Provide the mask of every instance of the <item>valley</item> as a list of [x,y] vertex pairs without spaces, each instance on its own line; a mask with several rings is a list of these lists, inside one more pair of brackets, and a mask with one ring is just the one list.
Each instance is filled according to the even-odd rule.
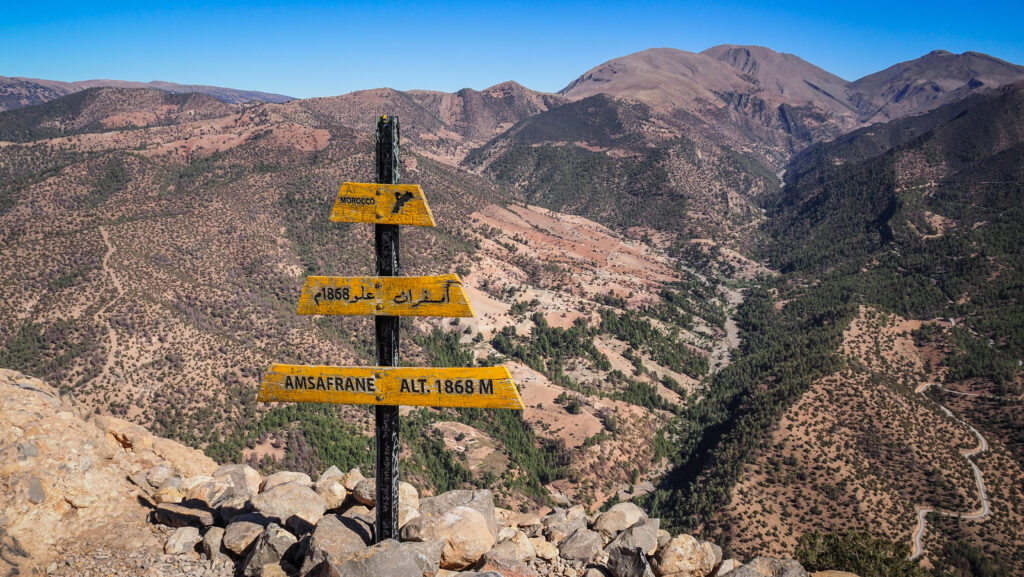
[[[527,408],[521,413],[403,407],[402,474],[429,494],[465,487],[491,487],[499,506],[524,512],[573,503],[595,512],[621,500],[636,500],[672,530],[696,531],[738,553],[792,556],[811,532],[869,531],[939,572],[960,546],[1010,567],[1024,567],[1024,440],[1020,432],[1023,261],[1020,249],[1024,68],[976,54],[934,53],[850,83],[792,56],[758,47],[721,46],[696,54],[659,48],[610,61],[582,75],[559,94],[538,93],[512,82],[453,93],[375,89],[328,98],[243,103],[142,88],[102,87],[18,98],[34,104],[0,114],[0,366],[43,378],[90,410],[121,417],[200,450],[218,462],[247,462],[264,471],[372,468],[373,412],[362,406],[256,405],[260,376],[274,363],[349,365],[372,364],[373,325],[367,319],[295,315],[305,276],[372,273],[371,228],[327,221],[340,182],[372,180],[372,117],[386,110],[402,122],[402,182],[422,185],[439,227],[403,231],[403,275],[459,274],[477,317],[402,321],[402,362],[437,366],[508,365]],[[894,99],[897,85],[913,97]]]

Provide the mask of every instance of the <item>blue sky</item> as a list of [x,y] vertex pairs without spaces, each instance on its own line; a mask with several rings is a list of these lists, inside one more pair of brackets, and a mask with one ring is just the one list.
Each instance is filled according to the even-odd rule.
[[485,3],[367,2],[145,2],[18,2],[7,0],[0,9],[0,74],[70,81],[96,78],[205,84],[281,93],[297,97],[327,96],[382,86],[454,91],[464,87],[479,89],[510,79],[536,90],[557,91],[583,72],[612,58],[653,47],[671,47],[696,52],[717,44],[756,44],[791,53],[850,80],[940,48],[958,53],[973,50],[1024,65],[1024,2],[891,2],[883,4],[832,1],[751,3],[747,2],[573,2],[537,1]]

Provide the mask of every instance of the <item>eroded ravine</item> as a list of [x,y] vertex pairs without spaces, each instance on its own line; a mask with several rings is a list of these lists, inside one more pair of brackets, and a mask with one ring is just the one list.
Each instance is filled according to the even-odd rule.
[[109,264],[110,258],[116,249],[110,241],[108,232],[105,227],[101,226],[99,228],[104,243],[106,247],[106,251],[102,260],[102,269],[117,292],[117,296],[98,310],[94,317],[98,321],[102,321],[107,327],[109,346],[103,367],[96,379],[108,377],[113,366],[118,348],[118,341],[117,334],[106,313],[109,308],[124,296],[124,289],[116,274]]

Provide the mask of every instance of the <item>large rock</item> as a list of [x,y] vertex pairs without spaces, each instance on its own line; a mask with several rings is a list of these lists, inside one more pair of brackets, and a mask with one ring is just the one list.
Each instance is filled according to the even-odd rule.
[[257,511],[267,516],[276,518],[297,532],[306,532],[314,527],[323,515],[327,508],[327,504],[322,497],[309,487],[296,483],[286,483],[275,487],[252,498],[251,503]]
[[478,510],[465,506],[456,506],[442,514],[424,515],[409,522],[402,530],[402,539],[410,541],[444,541],[445,545],[441,560],[441,567],[448,569],[463,569],[475,563],[495,545],[495,538],[488,530],[486,519]]
[[372,478],[370,479],[364,479],[358,483],[352,493],[353,498],[359,503],[368,507],[374,507],[376,503],[376,480]]
[[560,543],[580,529],[587,527],[587,521],[586,517],[560,518],[561,514],[557,514],[555,519],[550,519],[544,530],[544,534],[548,540],[556,544]]
[[184,504],[162,503],[153,510],[152,517],[155,522],[171,527],[181,527],[188,526],[203,527],[212,526],[215,521],[213,512],[200,503],[195,503],[195,507]]
[[344,485],[350,492],[355,490],[359,483],[365,479],[358,467],[352,469],[343,476],[342,480]]
[[408,505],[400,503],[398,513],[398,525],[400,529],[402,528],[411,521],[421,516],[418,509]]
[[531,537],[529,540],[535,551],[537,557],[549,561],[555,559],[558,555],[558,549],[556,545],[542,537]]
[[271,520],[258,512],[237,516],[226,528],[222,540],[225,548],[237,555],[242,555],[249,547],[263,532],[266,526],[270,524]]
[[610,553],[613,549],[622,548],[630,550],[638,548],[644,551],[644,555],[654,555],[658,547],[658,532],[660,523],[660,519],[647,519],[646,521],[640,522],[622,532],[607,546],[605,550]]
[[355,520],[334,515],[326,515],[319,520],[310,538],[307,551],[302,566],[302,574],[307,573],[322,563],[327,562],[339,564],[366,547],[371,543],[372,535],[367,533],[364,528]]
[[400,505],[406,505],[415,508],[419,508],[419,497],[418,490],[412,485],[406,482],[400,481],[398,487],[399,501]]
[[561,557],[568,560],[589,563],[602,551],[603,541],[599,533],[582,527],[558,545],[559,552]]
[[415,560],[419,566],[423,577],[433,577],[439,572],[441,560],[445,546],[445,541],[427,541],[425,542],[410,542],[402,543],[402,546],[410,550],[413,554]]
[[225,533],[225,529],[218,527],[210,527],[202,537],[202,546],[205,556],[215,565],[225,565],[231,563],[230,557],[226,554],[226,550],[223,546],[223,537]]
[[422,517],[427,519],[444,514],[455,507],[462,506],[468,507],[476,510],[482,514],[486,522],[488,530],[492,536],[496,540],[499,528],[497,520],[491,490],[456,490],[447,492],[437,496],[420,499],[419,510]]
[[315,492],[323,498],[326,504],[328,510],[336,509],[342,506],[350,492],[345,487],[340,477],[322,477],[315,483],[314,488]]
[[655,577],[653,572],[648,562],[646,554],[642,548],[638,547],[632,548],[621,546],[616,546],[609,551],[608,556],[607,566],[613,577]]
[[670,540],[664,547],[660,549],[652,559],[652,564],[656,573],[663,576],[682,577],[705,577],[710,574],[716,563],[715,554],[710,543],[699,541],[691,535],[681,534]]
[[313,484],[310,477],[306,473],[287,471],[280,471],[267,476],[263,481],[261,488],[262,493],[268,491],[278,486],[288,483],[296,483],[310,488]]
[[[713,577],[721,577],[742,566],[742,563],[735,559],[726,559],[721,562],[714,572]],[[847,575],[848,576],[833,576],[836,577],[852,577]]]
[[217,468],[217,464],[203,453],[175,441],[155,436],[144,428],[138,425],[113,416],[97,415],[92,418],[96,426],[104,430],[123,447],[134,454],[138,460],[148,460],[154,463],[165,462],[184,476],[209,475]]
[[759,557],[750,561],[746,564],[726,574],[728,577],[809,577],[807,572],[795,559],[782,559],[766,557]]
[[335,478],[340,480],[344,479],[345,474],[336,466],[332,465],[321,473],[317,480],[320,481],[328,479]]
[[227,482],[237,489],[244,489],[251,495],[255,495],[259,493],[263,480],[261,474],[256,470],[248,465],[240,464],[228,464],[217,468],[212,474],[213,479],[220,479]]
[[243,564],[243,573],[248,577],[259,577],[263,575],[265,565],[279,563],[283,560],[290,561],[297,548],[297,538],[281,526],[271,522],[263,532],[250,551]]
[[169,536],[164,547],[164,553],[171,555],[178,555],[195,551],[195,547],[201,540],[198,528],[190,526],[176,528]]
[[629,502],[616,504],[596,518],[592,528],[601,534],[606,542],[610,542],[620,532],[647,518],[647,514],[638,506]]
[[221,500],[234,487],[225,480],[212,478],[190,488],[185,496],[187,501],[197,501],[212,509],[219,507]]
[[493,560],[502,561],[507,561],[513,563],[526,563],[537,557],[536,551],[530,540],[523,532],[512,529],[513,535],[508,539],[500,541],[488,552],[484,555],[485,561]]
[[414,577],[423,574],[416,552],[411,548],[394,540],[388,539],[371,547],[365,548],[339,564],[332,563],[328,561],[322,563],[309,573],[307,577]]

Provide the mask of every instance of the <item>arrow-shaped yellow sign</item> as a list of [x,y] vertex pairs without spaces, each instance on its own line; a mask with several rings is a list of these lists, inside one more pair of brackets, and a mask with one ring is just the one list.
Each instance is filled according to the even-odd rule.
[[278,364],[273,366],[263,379],[257,400],[261,402],[281,401],[350,404],[493,408],[521,410],[525,407],[507,368],[502,366],[468,368],[394,367],[344,367],[289,365]]
[[315,276],[307,277],[299,300],[298,314],[340,315],[414,316],[473,317],[474,313],[463,290],[461,281],[456,274],[419,277],[331,277]]
[[335,222],[351,222],[436,227],[433,216],[420,186],[413,184],[403,185],[360,183],[343,183],[329,219]]

